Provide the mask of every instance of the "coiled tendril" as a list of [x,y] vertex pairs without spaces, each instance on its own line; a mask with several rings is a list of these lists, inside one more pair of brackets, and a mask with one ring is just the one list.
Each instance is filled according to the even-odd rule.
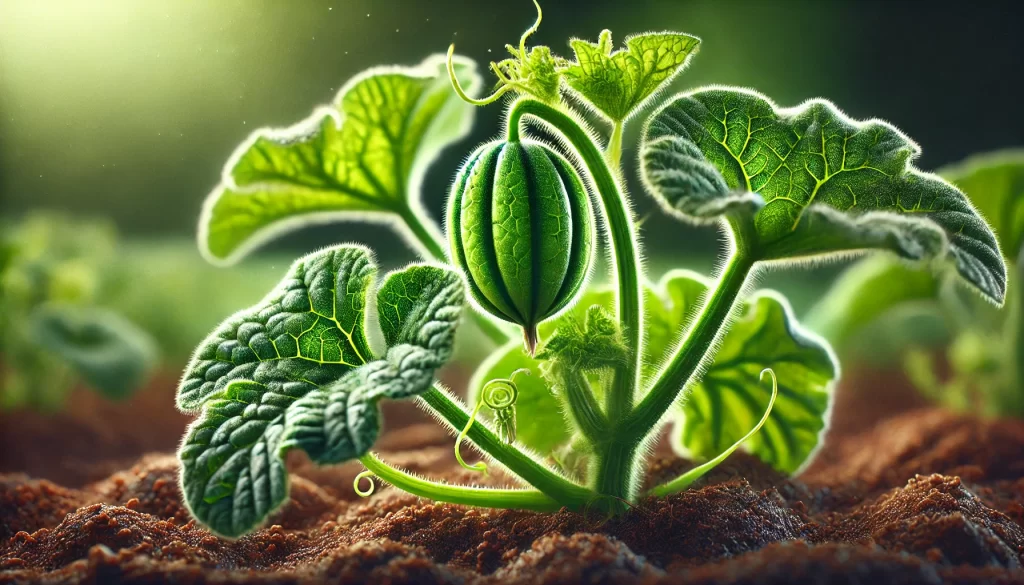
[[[354,491],[361,497],[368,497],[375,491],[375,483],[373,479],[375,475],[371,470],[364,470],[355,477],[353,484]],[[369,483],[369,486],[367,490],[361,490],[360,483],[362,479],[367,479]]]
[[478,398],[477,403],[465,427],[458,436],[454,448],[456,458],[460,465],[467,469],[486,473],[487,466],[482,460],[470,466],[465,462],[460,451],[461,445],[470,430],[481,407],[485,405],[493,411],[495,424],[500,438],[507,444],[513,443],[516,438],[516,418],[515,403],[518,397],[518,389],[514,381],[515,377],[520,374],[531,375],[529,369],[523,368],[514,371],[508,379],[497,379],[487,382],[482,389]]
[[[499,79],[500,87],[493,92],[490,96],[480,99],[471,98],[463,89],[455,74],[453,60],[455,46],[453,42],[449,48],[447,56],[447,70],[454,89],[458,96],[467,103],[477,106],[484,106],[496,101],[509,91],[515,89],[516,81],[506,74],[496,62],[490,62],[490,69]],[[529,37],[538,30],[541,23],[543,14],[538,0],[533,0],[538,14],[535,22],[521,37],[517,56],[520,61],[526,61],[527,57],[526,48],[526,42]]]

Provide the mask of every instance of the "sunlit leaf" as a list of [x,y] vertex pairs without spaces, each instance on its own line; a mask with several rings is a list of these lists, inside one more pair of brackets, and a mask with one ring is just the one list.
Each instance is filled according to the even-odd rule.
[[[762,382],[761,371],[770,367],[777,375],[779,394],[769,417],[760,431],[744,443],[744,448],[781,471],[792,474],[807,462],[819,445],[826,424],[833,382],[838,376],[838,368],[827,344],[801,329],[784,298],[772,291],[761,291],[741,304],[738,315],[723,339],[714,359],[701,378],[684,392],[672,444],[683,453],[699,459],[711,459],[740,439],[762,418],[771,397],[771,386]],[[707,288],[707,281],[693,273],[678,271],[667,274],[662,286],[673,293],[673,314],[684,316],[679,332],[686,327]]]
[[257,305],[230,318],[200,345],[178,390],[178,405],[187,412],[202,412],[187,432],[179,454],[182,465],[182,490],[192,514],[217,534],[234,538],[255,528],[287,497],[287,476],[282,457],[287,450],[300,447],[319,463],[338,462],[360,456],[371,447],[380,429],[378,403],[383,398],[408,398],[429,389],[435,370],[450,357],[458,316],[464,304],[461,280],[451,269],[415,265],[388,276],[378,292],[377,307],[388,350],[382,359],[374,360],[364,336],[366,295],[376,272],[368,251],[359,246],[338,246],[298,259],[279,286]]
[[564,72],[568,86],[612,121],[622,122],[639,109],[685,67],[690,57],[696,53],[700,39],[681,33],[649,33],[627,37],[624,49],[613,52],[611,31],[603,30],[597,43],[577,39],[570,42],[577,58]]
[[[275,235],[310,223],[363,217],[368,213],[391,219],[420,210],[419,186],[427,166],[443,148],[466,135],[472,123],[473,107],[461,101],[450,87],[443,56],[434,55],[415,67],[387,67],[371,69],[348,81],[331,105],[318,108],[309,118],[287,129],[259,129],[238,148],[225,167],[222,183],[208,196],[200,222],[199,246],[211,261],[232,262]],[[473,93],[481,85],[472,61],[456,57],[455,70],[463,86]]]
[[745,247],[763,261],[802,258],[874,248],[889,250],[909,260],[949,260],[966,281],[994,302],[1001,303],[1005,295],[1006,272],[995,236],[961,191],[938,176],[918,170],[911,162],[921,153],[917,145],[892,126],[879,120],[855,121],[845,116],[831,103],[816,98],[794,108],[780,108],[758,93],[742,89],[714,88],[681,95],[655,113],[648,125],[642,153],[644,178],[649,191],[673,214],[705,221],[728,215]]

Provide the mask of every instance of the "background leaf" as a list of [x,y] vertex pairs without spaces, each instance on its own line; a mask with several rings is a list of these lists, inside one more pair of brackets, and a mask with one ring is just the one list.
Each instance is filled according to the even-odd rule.
[[745,224],[742,237],[752,237],[761,259],[783,259],[881,247],[913,260],[949,257],[962,277],[994,302],[1000,303],[1005,295],[1006,271],[993,233],[959,190],[937,176],[920,171],[910,163],[921,153],[916,144],[889,124],[878,120],[853,121],[825,100],[811,100],[795,108],[783,109],[759,94],[745,89],[716,88],[683,94],[655,113],[648,126],[642,154],[646,185],[663,206],[676,214],[686,214],[692,208],[696,168],[705,182],[709,164],[717,170],[730,193],[755,193],[764,203],[725,208]]
[[155,341],[148,334],[117,313],[94,307],[77,307],[69,305],[44,305],[33,312],[30,325],[31,337],[40,351],[50,353],[69,366],[91,386],[109,398],[123,399],[142,384],[155,362],[157,354]]
[[978,212],[990,222],[999,241],[1004,257],[1012,263],[1019,257],[1021,245],[1024,241],[1024,148],[1014,148],[975,155],[959,163],[942,168],[937,173],[966,193]]
[[680,33],[649,33],[626,37],[624,49],[612,52],[611,31],[603,30],[597,44],[577,39],[570,42],[577,59],[564,72],[569,87],[611,120],[617,123],[627,119],[683,69],[692,55],[696,53],[700,40],[693,36]]
[[179,406],[186,411],[201,409],[201,415],[188,430],[179,453],[186,504],[194,516],[218,534],[235,538],[255,528],[286,500],[288,479],[282,456],[292,448],[304,449],[317,464],[336,463],[364,455],[373,444],[380,429],[379,400],[408,398],[429,389],[436,369],[450,358],[456,326],[465,302],[461,281],[455,272],[443,267],[415,265],[389,275],[378,292],[377,304],[388,349],[383,359],[373,360],[364,335],[365,294],[376,272],[367,249],[355,246],[340,246],[306,256],[295,263],[280,285],[258,305],[230,318],[201,345],[179,388]]
[[[741,304],[739,316],[730,326],[712,363],[698,382],[690,386],[682,398],[672,444],[684,454],[701,459],[709,459],[719,454],[746,434],[763,416],[771,396],[771,386],[759,379],[763,368],[773,368],[778,378],[779,395],[768,419],[762,429],[744,444],[745,448],[780,471],[793,474],[807,462],[819,445],[827,420],[833,382],[838,376],[838,368],[827,344],[802,330],[784,298],[772,291],[761,291]],[[678,307],[695,307],[707,282],[691,273],[677,272],[666,276],[665,287],[686,292],[677,296]],[[696,314],[685,309],[675,314]]]
[[[208,196],[200,222],[200,247],[210,261],[231,262],[277,234],[313,222],[358,217],[367,213],[404,214],[419,210],[419,185],[426,168],[441,149],[464,136],[472,125],[473,107],[461,101],[450,87],[443,56],[434,55],[415,67],[388,67],[371,69],[350,80],[340,91],[333,105],[318,108],[311,117],[287,129],[260,129],[238,148],[227,164],[221,184]],[[456,73],[466,91],[475,91],[481,85],[472,61],[456,57]]]

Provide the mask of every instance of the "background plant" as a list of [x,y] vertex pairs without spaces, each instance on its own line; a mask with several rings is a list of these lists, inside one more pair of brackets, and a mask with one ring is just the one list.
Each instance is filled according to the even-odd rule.
[[0,352],[0,408],[31,408],[51,410],[61,407],[68,392],[80,381],[111,399],[123,399],[141,385],[156,360],[156,344],[149,334],[126,318],[107,302],[115,272],[110,269],[118,254],[116,233],[109,224],[96,221],[80,221],[56,214],[36,213],[15,224],[7,223],[0,239]]
[[[1024,396],[1022,324],[1021,269],[1020,254],[1024,229],[1024,150],[1012,149],[977,155],[937,172],[965,192],[978,213],[992,222],[1006,263],[1010,266],[1007,303],[999,308],[961,288],[954,272],[922,269],[884,256],[867,258],[850,267],[808,316],[810,326],[824,335],[849,360],[896,361],[904,366],[913,383],[931,399],[954,408],[992,415],[1024,416]],[[948,347],[941,359],[933,354],[944,346]],[[948,376],[943,374],[943,360],[951,370]]]
[[[828,345],[796,324],[785,300],[771,292],[745,294],[759,267],[880,249],[914,261],[952,264],[966,282],[997,303],[1005,293],[1005,271],[995,238],[955,187],[912,166],[917,146],[884,121],[853,121],[823,99],[784,109],[748,89],[709,88],[672,97],[648,118],[641,143],[640,160],[645,187],[669,215],[688,222],[720,224],[729,238],[728,257],[714,282],[688,272],[673,272],[652,287],[641,270],[639,242],[619,169],[623,128],[687,62],[700,40],[678,32],[632,36],[616,51],[606,30],[596,43],[574,43],[575,60],[556,57],[549,48],[525,46],[534,25],[510,52],[511,58],[490,66],[500,82],[491,97],[473,97],[481,83],[470,61],[448,54],[449,89],[442,58],[431,57],[418,67],[373,69],[346,84],[335,102],[291,129],[258,131],[236,151],[203,211],[199,244],[213,260],[231,260],[284,229],[331,217],[387,220],[432,262],[447,262],[439,231],[419,209],[417,188],[423,167],[441,146],[460,137],[472,117],[466,102],[484,106],[507,94],[519,94],[507,112],[505,144],[525,143],[523,123],[529,119],[556,137],[594,199],[612,262],[610,290],[590,290],[560,321],[538,327],[544,344],[534,360],[516,341],[502,347],[475,378],[480,390],[495,378],[515,385],[516,441],[508,442],[508,412],[498,414],[503,436],[471,418],[470,410],[432,381],[434,371],[448,359],[464,297],[461,274],[442,264],[415,265],[387,276],[377,292],[376,312],[383,342],[372,348],[366,333],[366,295],[376,278],[368,251],[346,244],[301,258],[265,300],[229,319],[201,344],[179,388],[178,407],[201,415],[187,433],[180,453],[185,500],[196,517],[223,536],[248,532],[285,500],[287,483],[281,456],[298,447],[322,464],[358,458],[371,473],[411,493],[449,502],[496,507],[617,511],[638,498],[645,446],[667,420],[675,422],[677,447],[709,463],[653,489],[658,496],[685,488],[763,425],[748,445],[760,458],[787,472],[807,462],[819,443],[837,370]],[[387,465],[369,452],[379,430],[378,401],[413,397],[531,489],[469,488],[420,479]],[[609,133],[599,141],[565,97],[586,105]],[[473,310],[470,318],[496,342],[504,343],[509,335],[482,312]],[[535,421],[560,411],[567,420],[539,426]],[[524,368],[536,374],[512,381],[511,373]],[[774,388],[758,383],[767,369]]]

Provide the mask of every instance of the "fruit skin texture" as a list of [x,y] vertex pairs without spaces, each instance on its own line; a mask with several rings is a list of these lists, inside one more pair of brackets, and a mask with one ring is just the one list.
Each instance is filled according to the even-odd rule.
[[548,146],[534,141],[497,141],[483,145],[472,154],[456,178],[450,198],[447,221],[452,259],[466,277],[472,297],[483,310],[505,321],[522,326],[527,350],[533,353],[537,342],[537,325],[558,313],[572,302],[581,290],[590,266],[593,246],[593,227],[589,198],[580,178],[570,163]]

